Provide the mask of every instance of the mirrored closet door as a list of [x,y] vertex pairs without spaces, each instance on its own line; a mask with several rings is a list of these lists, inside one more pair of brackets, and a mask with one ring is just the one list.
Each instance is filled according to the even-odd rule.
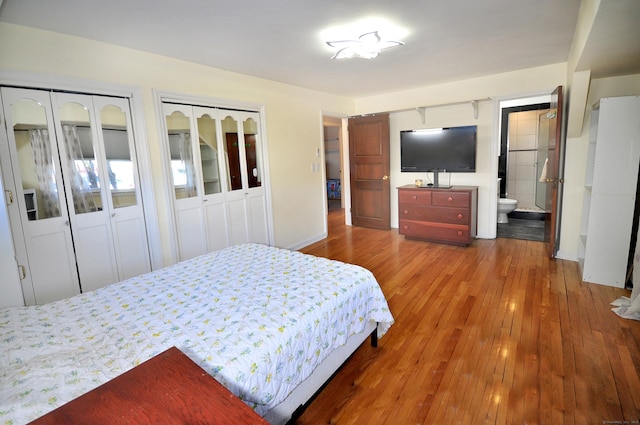
[[173,188],[177,244],[179,259],[183,260],[228,246],[246,242],[269,243],[268,216],[262,173],[262,154],[259,129],[260,125],[259,114],[218,108],[163,102],[167,139],[167,145]]
[[24,298],[27,304],[41,304],[91,290],[150,270],[150,261],[139,184],[128,99],[2,87],[3,115],[8,127],[1,144],[3,181],[9,197],[8,208],[14,245],[21,273]]

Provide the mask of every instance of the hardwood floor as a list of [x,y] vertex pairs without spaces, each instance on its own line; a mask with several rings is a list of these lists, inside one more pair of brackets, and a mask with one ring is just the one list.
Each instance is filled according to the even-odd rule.
[[362,265],[374,273],[387,297],[396,322],[375,348],[364,343],[298,419],[297,424],[576,424],[635,423],[640,419],[640,322],[621,319],[611,311],[609,303],[629,291],[581,282],[577,262],[547,259],[542,242],[509,239],[477,240],[467,248],[406,240],[394,230],[385,231],[343,226],[344,214],[339,210],[330,214],[329,237],[300,251]]

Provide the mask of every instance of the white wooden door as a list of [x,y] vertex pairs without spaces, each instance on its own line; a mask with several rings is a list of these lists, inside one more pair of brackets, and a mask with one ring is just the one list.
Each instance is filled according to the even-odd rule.
[[227,198],[229,211],[229,230],[231,244],[236,244],[250,242],[269,244],[268,215],[263,177],[263,164],[259,113],[254,112],[226,111],[225,116],[222,120],[222,126],[223,136],[226,141],[226,154],[231,174],[229,181],[234,182],[233,170],[239,173],[239,183],[233,184]]
[[220,110],[221,132],[224,142],[227,176],[227,181],[229,188],[227,195],[227,203],[229,214],[228,232],[231,245],[246,243],[251,241],[249,216],[247,207],[248,183],[246,172],[246,160],[243,140],[244,136],[241,121],[240,111]]
[[207,251],[214,251],[230,246],[229,240],[228,211],[226,201],[226,193],[228,189],[228,183],[223,177],[227,175],[224,148],[220,138],[221,130],[219,118],[219,112],[217,108],[193,107],[193,111],[197,121],[198,138],[199,142],[200,160],[199,173],[202,179],[202,201],[206,232]]
[[[25,304],[40,304],[75,295],[80,291],[69,218],[63,190],[62,176],[54,127],[49,93],[45,91],[8,88],[2,87],[3,108],[7,130],[6,134],[7,142],[0,145],[0,160],[4,185],[10,193],[11,201],[7,206],[17,261],[24,271],[22,286]],[[35,213],[28,215],[24,192],[33,188],[37,202]]]
[[67,198],[77,264],[81,287],[84,292],[94,290],[119,280],[109,212],[105,187],[108,185],[107,173],[103,166],[105,162],[100,147],[92,96],[54,92],[53,97],[56,130],[65,186],[65,193]]
[[243,164],[246,177],[246,195],[245,199],[247,215],[248,234],[250,242],[269,244],[269,235],[267,219],[268,215],[265,192],[263,166],[264,162],[262,157],[263,151],[260,127],[260,118],[258,113],[252,112],[240,112],[241,126],[244,141]]
[[174,207],[179,256],[180,260],[188,259],[207,252],[206,228],[203,213],[200,184],[201,179],[195,171],[200,157],[199,153],[192,108],[192,106],[163,103],[163,110],[165,117],[166,130],[168,135],[170,161],[174,198]]
[[111,229],[119,280],[139,275],[151,270],[150,255],[140,188],[140,184],[129,104],[128,99],[100,96],[94,96],[93,100],[98,131],[99,148],[104,162],[101,166],[106,194],[106,205],[111,223]]

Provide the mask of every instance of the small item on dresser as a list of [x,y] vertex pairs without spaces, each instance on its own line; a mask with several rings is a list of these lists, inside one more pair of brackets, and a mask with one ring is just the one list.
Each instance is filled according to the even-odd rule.
[[415,186],[418,187],[422,187],[423,183],[422,179],[416,179],[415,182]]

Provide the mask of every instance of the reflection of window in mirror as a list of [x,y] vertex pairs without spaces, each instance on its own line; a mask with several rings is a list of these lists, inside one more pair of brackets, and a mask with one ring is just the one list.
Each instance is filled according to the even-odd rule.
[[19,165],[20,179],[24,193],[33,198],[33,203],[36,207],[36,211],[30,212],[28,207],[26,214],[29,220],[43,219],[61,216],[60,200],[55,166],[45,109],[42,105],[32,100],[22,99],[11,105],[11,115],[15,124],[13,128]]
[[62,142],[70,160],[63,174],[70,187],[73,201],[69,203],[75,214],[81,214],[99,211],[103,209],[101,192],[100,171],[96,159],[96,145],[91,128],[94,124],[91,120],[88,109],[83,105],[75,102],[69,102],[62,105],[58,110],[62,131]]
[[135,172],[127,129],[126,115],[120,108],[113,105],[107,105],[100,111],[104,144],[107,163],[107,175],[109,184],[107,186],[110,192],[113,205],[116,208],[137,205]]

